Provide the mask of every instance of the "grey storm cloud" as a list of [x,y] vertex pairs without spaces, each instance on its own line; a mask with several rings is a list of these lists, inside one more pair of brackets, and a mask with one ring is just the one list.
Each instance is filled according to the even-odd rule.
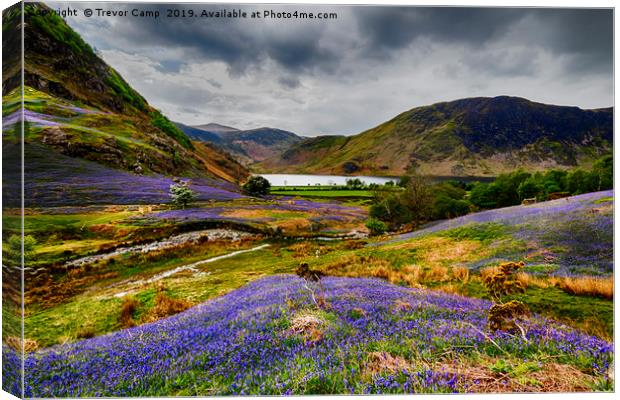
[[[94,18],[76,17],[67,21],[90,43],[100,49],[108,61],[151,102],[183,122],[208,122],[274,125],[306,135],[357,133],[415,106],[471,96],[516,95],[543,102],[592,108],[610,106],[613,100],[613,9],[356,6],[300,5],[97,3],[73,2],[71,7],[158,10],[163,16],[168,8],[180,10],[229,10],[241,8],[248,13],[268,9],[287,11],[337,12],[337,20],[306,20],[256,19]],[[204,110],[205,117],[189,111]],[[288,120],[284,115],[296,115]]]
[[[187,62],[203,59],[224,61],[234,73],[242,73],[247,68],[272,60],[290,72],[335,72],[348,52],[353,52],[362,60],[366,58],[398,56],[398,52],[421,38],[436,43],[460,44],[476,48],[501,40],[507,43],[539,47],[560,56],[571,57],[571,65],[578,73],[593,68],[599,70],[611,70],[613,59],[613,14],[611,9],[564,9],[415,7],[379,7],[371,6],[349,7],[327,7],[332,11],[340,12],[341,18],[337,23],[359,33],[359,39],[355,43],[343,42],[341,48],[327,47],[325,26],[336,22],[297,23],[289,21],[274,23],[237,19],[212,20],[196,19],[127,19],[119,21],[113,33],[124,36],[136,46],[172,46],[183,49]],[[134,4],[118,7],[158,10],[163,16],[169,6],[163,4]],[[235,5],[203,5],[201,9],[213,10],[232,9]],[[162,63],[162,67],[177,71],[182,61]],[[297,10],[300,6],[271,6],[278,10]],[[175,4],[174,9],[196,9],[191,5]],[[259,6],[246,6],[245,10],[263,10]],[[303,6],[309,11],[318,6]],[[86,7],[88,3],[81,3],[78,7]]]

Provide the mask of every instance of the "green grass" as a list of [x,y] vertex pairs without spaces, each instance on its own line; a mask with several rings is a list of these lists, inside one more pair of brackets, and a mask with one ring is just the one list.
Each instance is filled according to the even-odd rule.
[[593,202],[593,204],[599,204],[609,202],[611,202],[615,199],[612,197],[604,197],[599,199],[598,199]]
[[68,341],[76,340],[81,332],[87,329],[98,335],[120,329],[118,321],[122,303],[121,299],[112,297],[106,298],[100,298],[93,296],[78,296],[70,302],[59,305],[51,309],[41,310],[32,309],[24,320],[25,330],[25,337],[36,340],[40,347],[44,347]]
[[487,243],[507,236],[507,228],[503,225],[496,223],[487,223],[483,224],[471,224],[461,227],[444,231],[438,233],[437,236],[441,236],[448,237],[459,240],[476,240],[485,243]]
[[277,195],[290,196],[311,197],[334,198],[342,197],[345,198],[371,198],[374,196],[374,192],[370,190],[340,190],[318,189],[309,189],[281,190],[271,190],[271,194]]

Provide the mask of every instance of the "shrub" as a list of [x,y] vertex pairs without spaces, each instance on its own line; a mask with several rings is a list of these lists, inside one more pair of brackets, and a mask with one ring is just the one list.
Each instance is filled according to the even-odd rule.
[[370,234],[374,236],[384,234],[387,230],[387,225],[383,222],[377,219],[371,218],[366,222],[365,226],[370,230]]
[[518,320],[528,315],[529,311],[525,304],[516,300],[511,300],[507,302],[502,302],[502,297],[515,293],[524,292],[524,284],[518,279],[515,276],[518,271],[523,268],[524,263],[507,262],[500,265],[496,268],[485,271],[482,275],[483,281],[495,303],[490,307],[488,318],[488,326],[491,331],[519,329],[525,338],[525,333],[522,327],[518,324]]
[[264,196],[269,194],[271,186],[270,182],[262,176],[252,176],[243,186],[244,191],[249,195],[254,196]]

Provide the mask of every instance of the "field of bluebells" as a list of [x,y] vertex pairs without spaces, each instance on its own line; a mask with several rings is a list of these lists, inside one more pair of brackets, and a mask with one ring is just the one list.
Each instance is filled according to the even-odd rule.
[[[375,279],[327,277],[313,287],[293,275],[276,275],[258,280],[224,296],[207,302],[167,319],[99,337],[28,353],[25,360],[26,378],[25,383],[26,397],[178,395],[357,393],[476,392],[476,382],[446,368],[456,357],[474,360],[481,356],[506,358],[506,353],[518,363],[537,359],[569,364],[591,376],[603,379],[613,357],[613,344],[534,316],[527,325],[525,337],[503,333],[483,333],[489,302],[437,292],[400,287]],[[369,364],[369,353],[379,351],[395,353],[407,363],[399,368],[381,369]],[[5,347],[3,354],[4,384],[7,389],[18,389],[19,382],[12,370],[19,361],[13,352]],[[311,314],[316,324],[307,329],[294,329],[297,320]],[[325,304],[321,310],[312,302],[309,289],[324,296]]]
[[196,221],[208,219],[224,219],[237,221],[241,222],[249,220],[256,222],[268,222],[276,219],[272,217],[237,218],[226,215],[240,210],[249,211],[270,211],[275,213],[288,211],[293,212],[317,214],[321,217],[315,217],[316,221],[330,220],[332,221],[363,220],[366,216],[366,212],[362,209],[358,207],[341,205],[335,202],[316,202],[300,199],[282,198],[284,199],[274,200],[269,204],[234,206],[200,207],[170,210],[154,213],[147,216],[159,219],[166,219],[182,221]]
[[[45,207],[82,206],[102,204],[156,204],[169,202],[169,187],[173,182],[171,178],[157,175],[139,175],[106,167],[96,163],[53,153],[41,146],[32,144],[25,147],[26,156],[30,162],[25,171],[24,183],[25,189],[25,207]],[[199,201],[213,200],[222,201],[237,199],[243,197],[234,185],[208,178],[192,179],[191,188],[197,193]],[[19,194],[7,189],[4,199],[5,205],[19,207]],[[7,167],[4,173],[5,183],[18,181],[19,168],[12,171]],[[8,166],[11,160],[7,159],[4,164]],[[19,165],[19,160],[14,160],[15,165]]]
[[[370,244],[373,246],[421,237],[425,235],[453,230],[458,228],[480,226],[487,224],[499,225],[510,236],[527,244],[530,249],[543,249],[548,262],[553,265],[552,274],[560,276],[593,275],[609,275],[613,273],[613,190],[609,190],[573,196],[566,198],[529,205],[525,205],[489,210],[439,222],[420,230],[398,236],[387,241]],[[491,260],[485,259],[477,264],[483,265],[496,261],[501,261],[503,257]]]

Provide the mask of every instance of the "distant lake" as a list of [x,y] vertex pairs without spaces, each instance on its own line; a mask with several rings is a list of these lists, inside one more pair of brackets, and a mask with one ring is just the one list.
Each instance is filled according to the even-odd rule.
[[373,183],[382,185],[390,181],[394,182],[395,184],[399,182],[399,178],[397,177],[354,176],[324,175],[285,174],[258,174],[270,182],[272,186],[312,186],[319,185],[323,186],[332,185],[346,185],[346,181],[349,179],[358,179],[364,183],[369,184]]

